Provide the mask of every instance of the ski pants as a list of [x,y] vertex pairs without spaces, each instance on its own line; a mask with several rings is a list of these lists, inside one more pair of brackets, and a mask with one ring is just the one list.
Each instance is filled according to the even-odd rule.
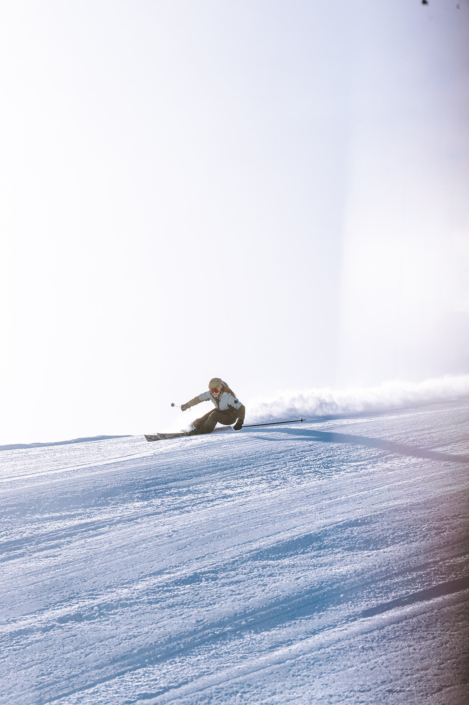
[[194,428],[201,434],[211,433],[214,430],[217,423],[224,425],[231,425],[238,419],[238,411],[234,409],[227,411],[222,411],[218,409],[213,409],[213,410],[201,417],[195,420],[193,423]]

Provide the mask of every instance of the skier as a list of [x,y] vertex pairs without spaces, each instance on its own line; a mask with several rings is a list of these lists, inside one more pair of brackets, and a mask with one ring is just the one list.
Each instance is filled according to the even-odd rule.
[[212,378],[209,383],[209,391],[202,393],[185,404],[181,405],[181,410],[184,411],[189,408],[204,401],[212,401],[216,408],[193,422],[193,429],[188,435],[204,434],[211,433],[215,428],[217,422],[223,425],[232,425],[235,421],[234,430],[240,430],[243,424],[245,415],[245,407],[238,399],[234,393],[222,379],[218,378]]

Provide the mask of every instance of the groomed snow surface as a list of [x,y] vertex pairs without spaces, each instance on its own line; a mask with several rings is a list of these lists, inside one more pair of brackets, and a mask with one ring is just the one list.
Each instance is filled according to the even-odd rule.
[[468,619],[469,577],[467,519],[469,481],[468,402],[462,400],[385,413],[147,443],[142,436],[86,441],[0,451],[1,528],[1,573],[0,702],[10,705],[44,704],[217,703],[398,704],[465,705],[469,702]]

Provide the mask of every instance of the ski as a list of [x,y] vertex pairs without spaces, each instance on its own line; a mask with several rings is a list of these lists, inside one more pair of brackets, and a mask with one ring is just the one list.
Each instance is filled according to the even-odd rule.
[[[170,433],[161,433],[149,434],[144,436],[148,442],[178,438],[186,437],[193,438],[199,437],[199,435],[212,435],[210,434],[200,434],[190,435],[186,432],[180,431],[182,432]],[[224,427],[216,428],[212,433],[220,432],[224,432],[233,430],[231,426],[226,426]]]
[[173,438],[177,438],[189,435],[181,431],[176,433],[164,433],[148,434],[150,435],[145,434],[145,437],[148,442],[161,440],[165,440]]
[[[192,437],[194,436],[189,436],[188,432],[182,432],[170,433],[158,433],[151,435],[145,435],[146,440],[150,442],[151,441],[165,440],[170,439],[183,437],[185,436]],[[254,424],[243,426],[243,428],[249,428],[296,423],[303,422],[306,420],[301,418],[301,419],[287,421],[275,422],[271,422],[259,424]],[[233,426],[225,426],[223,427],[217,428],[212,432],[217,432],[233,430]],[[209,434],[199,434],[202,435],[211,435]]]

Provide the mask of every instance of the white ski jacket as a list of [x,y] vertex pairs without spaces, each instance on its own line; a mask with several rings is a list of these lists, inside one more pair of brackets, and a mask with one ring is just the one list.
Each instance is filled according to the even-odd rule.
[[[245,408],[241,401],[230,393],[226,391],[222,391],[218,398],[215,397],[208,391],[202,393],[185,404],[185,408],[189,408],[199,403],[206,401],[212,401],[215,407],[222,411],[231,411],[235,410],[239,412],[237,418],[243,422],[245,414]],[[224,388],[229,386],[223,381]]]
[[198,400],[201,402],[210,400],[219,410],[224,411],[228,411],[233,409],[238,410],[241,408],[242,404],[240,401],[231,394],[225,391],[220,394],[218,398],[213,397],[209,390],[203,393],[198,396]]

